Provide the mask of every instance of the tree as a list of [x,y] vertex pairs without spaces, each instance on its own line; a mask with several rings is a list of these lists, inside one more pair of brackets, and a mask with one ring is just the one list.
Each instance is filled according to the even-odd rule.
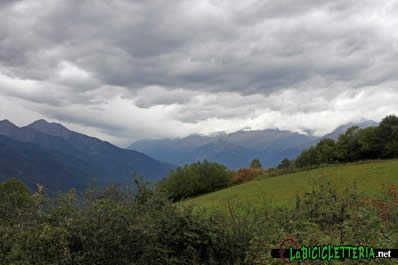
[[394,126],[392,129],[391,137],[385,148],[385,152],[387,156],[392,158],[394,157],[398,157],[398,126]]
[[258,168],[262,168],[263,167],[262,164],[259,159],[256,158],[252,160],[250,164],[250,168],[254,169]]
[[336,144],[334,140],[329,138],[325,138],[327,139],[323,139],[316,145],[315,150],[317,151],[318,155],[318,159],[320,164],[330,164],[335,162],[336,160]]
[[310,167],[319,165],[319,158],[318,153],[314,147],[310,147],[310,148],[304,151],[297,157],[295,161],[295,165],[299,168]]
[[385,117],[380,123],[377,130],[377,135],[378,139],[383,147],[383,149],[381,155],[384,158],[390,158],[398,155],[398,149],[397,151],[398,143],[397,144],[398,138],[397,134],[398,126],[398,117],[394,115],[388,115],[390,116]]
[[27,216],[28,216],[33,209],[33,199],[26,185],[20,180],[13,178],[11,178],[6,181],[0,184],[0,223],[14,223],[19,222]]
[[359,136],[359,130],[360,130],[358,126],[352,126],[354,127],[349,128],[345,133],[340,135],[337,142],[336,147],[336,154],[338,159],[342,162],[352,162],[360,159],[361,155],[360,151]]
[[288,168],[290,167],[292,163],[291,162],[288,158],[286,158],[282,160],[278,166],[278,169],[283,169]]
[[383,148],[383,145],[379,138],[377,134],[378,128],[376,127],[370,127],[362,129],[361,129],[358,134],[359,139],[358,139],[360,147],[361,154],[361,158],[364,159],[371,159],[378,158],[382,152]]

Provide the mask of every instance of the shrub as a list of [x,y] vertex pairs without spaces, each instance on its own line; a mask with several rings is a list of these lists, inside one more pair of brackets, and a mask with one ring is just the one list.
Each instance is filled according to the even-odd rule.
[[231,181],[233,185],[244,183],[252,180],[264,173],[264,170],[260,168],[243,168],[233,172]]
[[[226,226],[226,218],[197,214],[190,208],[178,208],[168,200],[164,194],[147,185],[137,182],[136,190],[123,190],[115,186],[102,191],[91,189],[80,202],[73,191],[60,195],[47,203],[44,208],[31,207],[38,212],[32,219],[23,219],[12,217],[14,222],[0,223],[0,264],[26,264],[57,265],[73,264],[130,265],[150,265],[233,264],[244,252],[241,239]],[[41,194],[28,195],[34,200],[40,198]],[[24,190],[16,189],[16,193],[24,194]]]
[[[383,248],[398,246],[398,186],[383,186],[376,198],[366,198],[364,194],[358,193],[355,188],[339,193],[329,184],[314,188],[307,195],[298,196],[295,210],[281,206],[276,208],[266,207],[260,212],[255,212],[251,209],[237,209],[227,204],[229,215],[197,211],[190,208],[181,208],[170,202],[162,192],[144,183],[136,182],[135,189],[123,189],[113,186],[102,191],[92,189],[80,201],[73,191],[45,201],[45,196],[40,192],[28,195],[19,183],[10,189],[16,198],[20,198],[19,194],[32,203],[25,205],[24,211],[30,214],[8,216],[8,221],[0,223],[0,265],[19,264],[64,265],[72,264],[131,265],[230,265],[281,264],[281,260],[271,258],[270,253],[271,249],[278,248],[285,237],[295,238],[299,245],[364,245]],[[353,264],[349,261],[332,261],[336,264]],[[7,197],[0,197],[0,206],[7,201]],[[326,264],[320,261],[315,264]]]
[[227,168],[223,165],[216,163],[212,163],[205,160],[202,162],[198,161],[190,165],[185,165],[183,168],[179,167],[174,171],[172,170],[167,178],[161,182],[159,186],[161,190],[167,192],[172,200],[179,200],[214,191],[229,186],[231,182],[230,178],[230,174]]

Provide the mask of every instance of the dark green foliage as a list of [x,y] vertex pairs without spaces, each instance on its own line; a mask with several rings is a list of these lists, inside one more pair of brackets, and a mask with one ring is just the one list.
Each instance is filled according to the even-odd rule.
[[393,115],[390,115],[383,119],[380,124],[378,128],[377,133],[379,139],[384,147],[382,151],[382,156],[388,158],[398,156],[398,117]]
[[339,136],[338,140],[336,145],[337,159],[342,162],[351,162],[359,160],[361,158],[359,138],[359,134],[360,128],[355,126],[350,128],[345,132],[345,133]]
[[[47,199],[41,187],[37,193],[29,193],[20,181],[10,180],[0,185],[0,208],[12,203],[12,207],[17,214],[7,216],[7,222],[0,221],[0,265],[16,264],[21,265],[147,265],[233,265],[280,264],[280,260],[270,258],[270,250],[277,247],[285,237],[294,237],[300,245],[338,244],[353,245],[365,244],[369,246],[385,247],[397,247],[398,241],[398,186],[385,187],[374,200],[368,199],[353,188],[338,194],[331,184],[313,188],[312,192],[297,197],[296,209],[281,207],[273,208],[267,207],[260,212],[246,208],[244,212],[228,204],[228,216],[215,212],[197,212],[190,208],[179,208],[170,202],[162,192],[137,179],[135,185],[127,188],[114,186],[101,190],[91,188],[80,201],[73,190],[51,200]],[[343,264],[336,260],[335,264]]]
[[370,127],[361,129],[356,126],[349,128],[345,133],[340,135],[336,143],[331,139],[324,139],[319,142],[316,147],[312,147],[302,152],[295,161],[295,166],[300,168],[315,167],[324,164],[331,164],[337,162],[354,162],[359,160],[372,159],[385,159],[398,157],[398,117],[391,115],[382,120],[378,127]]
[[337,158],[337,149],[335,141],[333,139],[325,138],[320,141],[315,147],[311,147],[300,154],[295,161],[295,166],[300,168],[309,167],[315,167],[321,164],[328,164],[336,162]]
[[212,163],[205,160],[202,162],[199,161],[189,165],[188,164],[183,167],[179,167],[174,171],[170,171],[169,176],[160,183],[160,188],[170,194],[170,198],[174,200],[178,200],[214,191],[229,186],[231,179],[228,169],[223,165],[216,163]]
[[376,127],[369,127],[367,128],[361,129],[358,134],[359,138],[358,141],[359,141],[361,156],[363,158],[367,158],[374,159],[380,157],[383,149],[383,144],[379,136],[378,135],[378,128]]
[[29,191],[22,181],[12,178],[5,182],[0,184],[0,223],[10,223],[17,222],[24,218],[28,214],[28,210],[32,207],[33,202]]
[[297,157],[295,161],[295,165],[300,168],[307,167],[311,167],[319,165],[319,158],[317,150],[313,147],[310,147],[310,148],[304,151]]
[[[24,198],[15,203],[12,208],[17,212],[25,207],[20,215],[9,215],[6,222],[0,222],[0,264],[27,264],[55,265],[61,264],[108,265],[128,265],[133,264],[137,265],[231,264],[243,253],[240,238],[225,227],[226,222],[224,217],[197,215],[190,209],[179,209],[168,200],[164,194],[136,179],[134,187],[127,189],[115,186],[102,190],[90,189],[80,202],[73,190],[52,200],[47,200],[41,191],[33,194],[28,193],[25,187],[19,181],[12,180],[0,185],[0,208],[7,204],[11,194],[15,198]],[[30,204],[24,202],[29,200]]]
[[255,158],[257,159],[253,159],[250,164],[250,168],[254,169],[258,168],[262,168],[262,165],[259,159]]
[[285,158],[286,159],[283,159],[280,163],[277,168],[280,169],[285,169],[290,167],[292,163],[291,162],[289,159]]
[[394,126],[392,129],[392,132],[390,140],[386,145],[386,156],[389,157],[398,157],[398,126]]
[[315,148],[318,154],[318,162],[321,164],[328,164],[335,163],[337,159],[336,152],[336,144],[334,140],[329,138],[324,138],[326,139],[323,139],[317,144]]

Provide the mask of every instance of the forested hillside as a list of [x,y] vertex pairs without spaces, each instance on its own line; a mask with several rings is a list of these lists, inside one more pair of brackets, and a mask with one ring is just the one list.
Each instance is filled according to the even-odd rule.
[[322,139],[318,144],[302,152],[294,161],[292,165],[299,168],[319,166],[321,164],[328,164],[350,162],[369,159],[386,159],[398,157],[398,117],[394,115],[389,115],[382,120],[378,126],[372,126],[365,128],[361,128],[357,126],[353,126],[349,128],[343,133],[338,136],[337,141],[333,139],[329,138]]
[[119,148],[107,142],[85,135],[71,131],[59,124],[47,122],[43,120],[37,121],[28,126],[20,128],[8,121],[0,121],[0,133],[2,146],[0,160],[0,177],[5,178],[14,177],[24,180],[31,188],[35,188],[35,184],[43,184],[51,191],[65,191],[71,188],[76,188],[80,190],[90,183],[96,183],[101,185],[105,183],[122,183],[131,179],[133,171],[140,175],[144,175],[148,180],[158,180],[167,175],[174,166],[156,160],[140,152]]

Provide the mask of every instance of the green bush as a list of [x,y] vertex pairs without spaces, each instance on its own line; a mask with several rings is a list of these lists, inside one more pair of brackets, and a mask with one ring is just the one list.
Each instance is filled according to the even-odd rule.
[[[31,194],[26,194],[22,184],[14,185],[14,181],[10,181],[0,187],[18,187],[12,189],[12,194],[27,196],[32,202],[29,207],[30,218],[21,218],[17,215],[7,216],[9,222],[0,222],[0,264],[39,264],[43,265],[74,264],[94,265],[102,264],[134,265],[222,264],[233,264],[237,257],[243,251],[238,251],[240,246],[239,241],[225,226],[225,218],[218,218],[198,215],[194,213],[192,209],[180,209],[168,200],[165,194],[144,183],[136,181],[135,189],[125,189],[115,186],[111,186],[103,190],[90,189],[80,201],[73,190],[65,194],[61,194],[52,200],[47,200],[42,192]],[[1,196],[0,206],[7,202],[7,197]]]
[[[377,196],[370,198],[356,191],[355,186],[340,193],[330,184],[314,188],[310,193],[297,197],[296,208],[292,209],[284,207],[266,207],[260,212],[250,208],[238,209],[228,204],[228,215],[215,212],[202,212],[195,209],[178,207],[169,201],[164,193],[144,183],[137,181],[135,186],[129,189],[113,186],[103,190],[89,189],[84,198],[78,198],[73,190],[50,200],[44,195],[42,189],[35,193],[27,193],[22,184],[12,181],[0,185],[1,195],[8,193],[23,200],[16,200],[15,209],[23,210],[20,214],[7,216],[8,222],[0,222],[0,265],[16,264],[21,265],[37,264],[46,265],[148,265],[232,265],[281,264],[281,260],[271,258],[270,253],[272,248],[278,248],[283,239],[287,237],[295,238],[300,245],[364,245],[381,248],[398,248],[398,186],[383,187]],[[6,196],[0,196],[0,205],[8,205]],[[353,264],[349,261],[333,261],[333,264]],[[385,260],[383,264],[392,264]]]
[[231,184],[231,180],[230,173],[226,167],[217,163],[212,163],[205,160],[202,162],[199,161],[189,165],[185,165],[184,167],[178,167],[175,171],[173,170],[170,172],[168,177],[160,183],[160,189],[168,193],[172,200],[178,200],[218,190],[226,187]]

